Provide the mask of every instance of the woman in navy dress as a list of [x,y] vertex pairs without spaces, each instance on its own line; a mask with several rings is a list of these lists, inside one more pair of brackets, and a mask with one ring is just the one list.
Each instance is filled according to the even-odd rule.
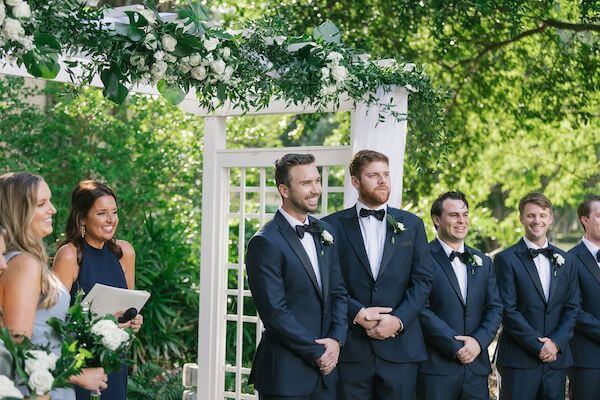
[[[72,193],[71,206],[66,228],[66,238],[61,244],[54,260],[53,269],[73,298],[80,288],[87,294],[96,283],[133,290],[135,277],[135,251],[129,243],[115,238],[119,219],[117,211],[117,199],[113,190],[103,183],[91,180],[86,180],[79,183]],[[102,399],[115,400],[125,400],[127,395],[127,366],[124,365],[120,370],[109,374],[108,388],[101,392]],[[120,325],[120,327],[130,328],[137,333],[143,322],[142,316],[138,314],[133,320]],[[77,400],[89,399],[90,395],[89,391],[76,389]]]

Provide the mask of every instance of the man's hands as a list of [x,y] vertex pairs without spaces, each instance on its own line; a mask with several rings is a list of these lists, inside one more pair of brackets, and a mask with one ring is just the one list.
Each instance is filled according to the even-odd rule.
[[538,341],[544,344],[539,354],[539,358],[542,362],[547,363],[556,361],[559,350],[558,346],[550,338],[544,337],[539,337]]
[[398,318],[389,314],[394,310],[389,307],[369,307],[367,308],[362,308],[357,314],[354,320],[354,322],[362,326],[370,337],[375,339],[382,340],[386,339],[390,337],[394,337],[396,333],[402,329],[402,324]]
[[315,362],[323,375],[327,375],[331,373],[336,366],[339,358],[340,352],[340,345],[338,341],[334,339],[328,338],[322,338],[315,341],[316,343],[321,344],[325,346],[325,351]]
[[464,345],[457,351],[456,356],[459,361],[463,364],[469,364],[474,361],[481,352],[481,347],[477,340],[470,336],[460,336],[460,335],[453,338],[464,343]]

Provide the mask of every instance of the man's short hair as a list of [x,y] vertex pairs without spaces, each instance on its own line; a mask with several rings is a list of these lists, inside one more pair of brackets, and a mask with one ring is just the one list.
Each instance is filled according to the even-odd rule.
[[311,154],[298,154],[290,153],[283,156],[275,161],[275,176],[276,186],[279,186],[281,184],[289,186],[290,180],[289,172],[292,167],[299,165],[306,165],[311,164],[315,162],[315,157]]
[[[449,191],[442,194],[436,198],[432,204],[430,214],[433,221],[433,216],[441,217],[443,210],[443,203],[446,199],[457,200],[462,200],[468,210],[469,206],[466,196],[463,192],[457,191]],[[434,221],[434,225],[436,229],[438,228]]]
[[349,165],[349,169],[350,175],[355,177],[360,178],[361,173],[363,168],[369,163],[379,161],[384,162],[389,165],[389,159],[386,155],[376,151],[370,150],[361,150],[354,155]]
[[537,205],[544,209],[549,209],[552,213],[552,204],[550,200],[543,194],[539,192],[531,192],[520,199],[519,204],[519,212],[521,216],[525,205],[529,203]]
[[578,216],[579,221],[585,232],[585,227],[581,222],[581,218],[584,216],[589,217],[591,214],[592,204],[595,202],[600,202],[600,195],[591,195],[587,197],[586,197],[584,201],[579,205],[577,210]]

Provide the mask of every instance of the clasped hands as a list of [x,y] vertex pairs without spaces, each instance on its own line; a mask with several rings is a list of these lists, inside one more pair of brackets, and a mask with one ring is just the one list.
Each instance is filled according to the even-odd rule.
[[323,338],[315,340],[316,343],[321,344],[325,346],[325,352],[314,362],[318,367],[323,375],[327,375],[331,373],[336,366],[339,358],[340,352],[340,345],[338,341],[334,339],[330,338]]
[[461,341],[465,344],[456,352],[456,357],[462,364],[466,365],[472,362],[478,357],[481,352],[481,347],[478,341],[474,338],[470,336],[463,336],[459,335],[454,337],[455,340]]
[[356,315],[354,322],[362,326],[365,330],[368,336],[374,339],[383,340],[391,337],[395,337],[398,332],[402,330],[403,327],[399,318],[390,314],[394,310],[389,307],[368,307],[366,308],[362,308]]
[[558,347],[553,340],[547,337],[539,337],[538,340],[539,342],[543,343],[543,345],[538,356],[542,362],[547,363],[556,361],[559,351]]

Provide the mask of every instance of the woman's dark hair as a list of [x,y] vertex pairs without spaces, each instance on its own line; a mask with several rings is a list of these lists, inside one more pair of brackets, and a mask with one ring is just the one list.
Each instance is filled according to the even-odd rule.
[[[85,240],[82,234],[82,219],[86,217],[97,199],[104,196],[112,196],[117,203],[117,198],[115,193],[107,184],[93,180],[85,180],[80,182],[72,192],[70,209],[65,231],[67,237],[58,245],[61,247],[66,244],[71,243],[77,248],[77,260],[78,266],[81,262],[83,246]],[[123,257],[123,252],[121,248],[117,243],[115,236],[106,243],[109,250],[116,255],[119,259]]]

